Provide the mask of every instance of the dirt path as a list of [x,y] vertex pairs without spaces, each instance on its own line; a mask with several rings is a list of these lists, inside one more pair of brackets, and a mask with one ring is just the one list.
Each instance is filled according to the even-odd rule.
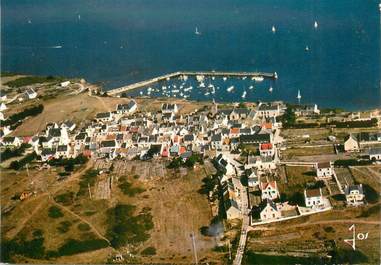
[[55,198],[50,198],[53,200],[51,200],[53,204],[74,216],[79,219],[83,222],[89,225],[96,234],[101,238],[105,240],[111,245],[110,241],[99,232],[93,224],[89,222],[85,219],[72,211],[68,208],[58,203],[53,199]]
[[353,220],[344,219],[340,220],[324,220],[320,221],[308,222],[302,224],[288,225],[290,226],[280,227],[256,227],[251,230],[279,230],[293,228],[297,228],[314,225],[327,224],[362,224],[377,225],[381,225],[381,221],[377,221],[357,220]]
[[14,230],[9,231],[7,237],[11,238],[12,239],[21,231],[29,220],[43,207],[46,202],[47,204],[47,200],[41,198],[48,195],[49,194],[45,193],[41,195],[43,196],[39,196],[39,199],[42,199],[40,203],[34,208],[34,210],[19,223]]
[[7,237],[11,238],[11,239],[15,237],[24,227],[27,223],[44,205],[44,204],[48,202],[48,200],[42,198],[49,196],[48,197],[48,198],[55,194],[58,191],[68,184],[74,181],[77,181],[80,176],[87,170],[91,168],[94,164],[90,161],[89,161],[84,168],[74,173],[66,182],[62,183],[57,182],[58,185],[56,186],[51,187],[52,189],[45,192],[41,193],[34,197],[29,199],[30,202],[30,200],[34,200],[41,199],[41,202],[34,208],[32,212],[28,215],[18,224],[17,225],[15,229],[9,231]]

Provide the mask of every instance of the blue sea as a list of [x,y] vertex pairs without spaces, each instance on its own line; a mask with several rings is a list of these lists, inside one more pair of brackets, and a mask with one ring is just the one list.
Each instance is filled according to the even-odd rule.
[[[3,0],[1,21],[2,71],[7,71],[41,75],[56,75],[72,77],[84,77],[87,81],[101,83],[107,90],[156,76],[182,70],[251,71],[278,72],[279,80],[253,83],[251,79],[205,80],[206,87],[211,83],[216,87],[215,94],[209,94],[207,89],[194,86],[189,99],[225,101],[263,101],[282,100],[293,103],[297,102],[296,96],[300,89],[302,103],[315,103],[323,107],[340,107],[350,110],[367,109],[381,106],[380,78],[380,13],[377,0],[192,0],[93,0],[89,1],[67,0]],[[152,96],[161,96],[161,85],[153,88]],[[234,85],[234,91],[226,92],[227,87]],[[131,95],[139,95],[140,91],[134,91]],[[247,91],[246,97],[242,98],[243,91]],[[276,33],[272,32],[272,26],[276,27]],[[316,20],[319,27],[313,27]],[[196,27],[201,34],[195,34]]]

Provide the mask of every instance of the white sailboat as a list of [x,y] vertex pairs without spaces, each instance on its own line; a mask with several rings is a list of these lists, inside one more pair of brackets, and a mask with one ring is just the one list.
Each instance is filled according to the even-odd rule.
[[270,85],[269,92],[271,93],[273,91],[273,87],[271,86]]
[[197,35],[201,35],[201,32],[197,30],[199,29],[196,27],[195,30],[195,34]]
[[272,32],[275,33],[276,31],[276,29],[274,25],[272,27]]
[[305,49],[305,51],[309,51],[309,46],[306,46]]
[[298,103],[300,104],[301,97],[300,90],[298,90],[298,96],[297,94]]
[[317,29],[318,28],[318,24],[316,20],[314,23],[314,28]]
[[274,78],[277,79],[278,79],[278,75],[277,72],[274,72]]
[[231,92],[234,88],[234,86],[231,86],[227,88],[227,92]]
[[261,82],[265,79],[261,76],[256,76],[252,77],[252,81],[253,80],[256,82]]
[[255,87],[252,85],[250,86],[249,87],[250,91],[251,90]]
[[245,97],[246,99],[246,95],[247,93],[248,92],[244,91],[241,97],[244,99]]
[[227,77],[223,77],[223,81],[226,81],[227,79]]

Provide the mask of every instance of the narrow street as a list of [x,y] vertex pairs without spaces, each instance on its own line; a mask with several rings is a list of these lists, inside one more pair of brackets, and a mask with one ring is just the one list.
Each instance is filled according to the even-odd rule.
[[240,265],[242,261],[245,249],[247,238],[247,233],[249,225],[250,220],[249,215],[249,208],[248,199],[247,188],[242,185],[240,187],[241,200],[242,204],[241,210],[242,212],[242,224],[241,233],[236,255],[234,260],[233,263],[235,265]]

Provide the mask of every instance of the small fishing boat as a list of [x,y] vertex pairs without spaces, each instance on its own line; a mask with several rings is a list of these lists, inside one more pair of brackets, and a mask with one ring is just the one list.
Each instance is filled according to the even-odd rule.
[[316,20],[314,23],[314,28],[317,29],[318,28],[318,24]]
[[278,79],[278,75],[277,72],[274,72],[274,78],[277,79]]
[[253,79],[251,80],[254,80],[256,82],[262,82],[264,79],[264,77],[260,76],[255,76],[251,78]]
[[203,94],[206,96],[210,95],[210,92],[207,92]]
[[255,87],[252,85],[250,86],[249,87],[250,91],[251,90]]
[[204,88],[205,86],[205,85],[202,81],[199,85],[199,87]]
[[201,35],[201,33],[196,26],[195,31],[196,36],[197,35]]
[[271,86],[270,85],[269,92],[271,93],[273,91],[273,87]]
[[241,80],[244,80],[248,77],[245,76],[241,78],[243,79]]
[[275,33],[276,31],[276,29],[274,25],[272,27],[272,32]]
[[246,99],[246,95],[247,93],[248,92],[244,91],[241,97],[244,99],[245,97]]
[[305,49],[305,51],[309,51],[309,46],[306,46]]
[[227,79],[227,77],[223,77],[223,81],[226,81]]
[[231,86],[227,88],[227,92],[231,92],[234,88],[234,86]]

